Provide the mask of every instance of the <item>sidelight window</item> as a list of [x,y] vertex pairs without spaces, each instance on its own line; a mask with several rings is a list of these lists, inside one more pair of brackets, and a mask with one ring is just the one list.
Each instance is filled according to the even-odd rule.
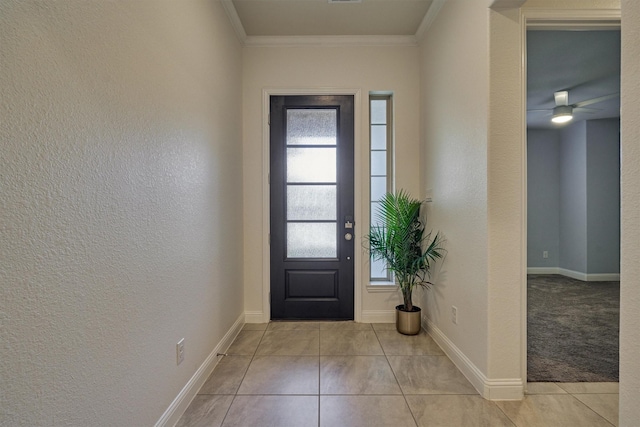
[[[393,191],[393,126],[392,95],[370,95],[369,105],[370,117],[369,123],[370,131],[370,222],[372,226],[377,225],[376,213],[379,205],[379,201],[385,193]],[[385,261],[370,259],[370,279],[371,283],[380,282],[388,282],[392,280],[391,274],[386,269]]]

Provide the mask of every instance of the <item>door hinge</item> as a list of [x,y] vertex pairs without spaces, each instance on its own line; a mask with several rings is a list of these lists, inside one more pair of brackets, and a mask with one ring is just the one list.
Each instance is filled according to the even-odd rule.
[[270,112],[268,115],[268,125],[272,124],[270,122]]
[[270,246],[271,242],[271,236],[272,235],[268,234],[268,243]]

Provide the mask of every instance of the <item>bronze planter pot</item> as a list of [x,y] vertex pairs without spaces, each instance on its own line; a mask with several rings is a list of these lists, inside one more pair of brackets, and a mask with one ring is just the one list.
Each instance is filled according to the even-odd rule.
[[409,312],[404,310],[404,305],[397,305],[396,308],[396,327],[398,332],[402,334],[409,335],[415,335],[419,333],[421,329],[421,310],[419,307],[413,306],[413,311]]

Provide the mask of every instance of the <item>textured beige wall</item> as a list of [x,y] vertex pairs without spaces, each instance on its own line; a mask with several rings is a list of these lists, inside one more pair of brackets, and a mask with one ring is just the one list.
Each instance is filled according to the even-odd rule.
[[[302,47],[244,47],[243,103],[244,156],[245,284],[245,309],[249,312],[262,312],[262,292],[263,284],[262,261],[262,240],[269,232],[263,228],[263,146],[262,124],[263,120],[262,101],[263,89],[312,89],[316,88],[357,89],[361,91],[362,104],[359,113],[361,118],[360,137],[355,142],[362,155],[358,162],[363,166],[359,176],[362,185],[358,190],[363,196],[362,209],[367,220],[368,186],[368,95],[370,91],[390,91],[394,93],[396,132],[396,187],[406,189],[415,195],[419,194],[418,168],[419,164],[419,94],[418,47],[333,47],[306,46]],[[363,264],[361,269],[363,281],[355,285],[362,287],[362,310],[392,310],[399,298],[398,293],[369,293],[364,289],[368,266]],[[357,219],[356,239],[359,243],[366,224],[363,219]]]
[[[432,226],[446,233],[449,252],[434,290],[427,297],[428,313],[433,323],[488,380],[500,383],[516,396],[524,378],[524,347],[526,338],[521,330],[526,314],[522,306],[525,265],[523,237],[525,231],[523,127],[520,110],[522,106],[522,61],[521,24],[518,10],[488,10],[489,3],[448,0],[422,41],[422,132],[423,142],[421,183],[423,190],[432,189],[434,201],[430,207]],[[606,0],[558,1],[530,0],[523,7],[542,9],[615,9],[620,2]],[[458,326],[451,323],[450,314],[451,305],[457,306]]]
[[525,381],[523,374],[523,341],[527,339],[522,332],[522,319],[527,316],[522,304],[526,277],[526,262],[524,237],[526,228],[524,199],[525,195],[525,147],[522,142],[525,134],[525,125],[519,108],[523,85],[520,72],[522,62],[520,12],[516,9],[496,11],[490,11],[489,89],[490,93],[488,131],[488,257],[488,357],[487,376],[491,379],[508,379]]
[[[421,115],[423,146],[421,172],[423,190],[433,189],[433,202],[430,206],[430,226],[445,233],[448,252],[439,274],[434,277],[435,287],[427,295],[427,315],[433,323],[476,366],[485,373],[487,368],[488,311],[487,252],[487,150],[489,77],[488,58],[488,3],[482,2],[450,1],[445,3],[433,25],[426,34],[421,46]],[[450,309],[453,304],[458,308],[458,325],[451,323]]]
[[640,3],[635,0],[622,0],[622,71],[621,94],[621,257],[621,305],[620,328],[620,411],[619,426],[630,427],[638,425],[640,418],[640,366],[639,362],[640,348],[640,265],[640,169],[640,87],[638,83],[640,74]]
[[[242,254],[241,50],[220,3],[208,1],[143,0],[76,2],[4,1],[0,3],[0,86],[2,93],[0,132],[0,294],[0,425],[143,426],[155,423],[243,311]],[[175,345],[184,336],[187,359],[176,367]]]

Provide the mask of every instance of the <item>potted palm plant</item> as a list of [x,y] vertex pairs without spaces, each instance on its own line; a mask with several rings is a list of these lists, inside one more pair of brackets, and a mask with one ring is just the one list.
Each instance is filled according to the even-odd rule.
[[410,335],[414,335],[419,333],[421,326],[421,309],[413,305],[412,298],[413,291],[417,286],[425,287],[431,284],[428,280],[435,261],[444,256],[443,240],[439,232],[432,238],[432,232],[425,232],[425,224],[420,217],[421,201],[414,198],[401,189],[397,194],[386,193],[380,201],[379,207],[376,213],[377,225],[372,226],[366,238],[369,244],[369,250],[373,260],[384,260],[387,270],[391,271],[398,285],[402,295],[404,304],[396,306],[396,327],[399,333]]

